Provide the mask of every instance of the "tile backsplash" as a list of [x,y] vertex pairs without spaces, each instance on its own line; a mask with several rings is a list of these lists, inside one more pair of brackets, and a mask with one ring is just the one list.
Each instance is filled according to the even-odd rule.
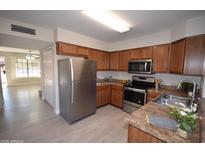
[[197,86],[197,88],[199,88],[201,87],[202,77],[200,76],[194,76],[180,75],[164,73],[157,73],[150,75],[135,74],[131,74],[126,72],[112,71],[98,71],[97,73],[97,77],[101,79],[102,78],[112,76],[112,78],[117,79],[129,79],[131,80],[133,75],[142,76],[153,76],[162,80],[162,85],[175,86],[178,84],[181,79],[185,79],[194,80],[196,82]]

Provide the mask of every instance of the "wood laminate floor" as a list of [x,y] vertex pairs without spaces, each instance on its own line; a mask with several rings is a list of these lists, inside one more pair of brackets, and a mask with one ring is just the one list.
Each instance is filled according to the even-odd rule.
[[107,143],[116,142],[127,142],[127,125],[124,119],[129,115],[121,110],[121,109],[108,105],[98,109],[95,115],[90,116],[75,123],[71,125],[66,122],[61,116],[55,114],[50,106],[46,103],[40,100],[38,93],[40,86],[36,85],[31,86],[19,86],[6,88],[6,87],[3,88],[5,104],[4,105],[4,110],[0,114],[0,141],[11,140],[21,140],[24,142],[93,142],[109,142]]

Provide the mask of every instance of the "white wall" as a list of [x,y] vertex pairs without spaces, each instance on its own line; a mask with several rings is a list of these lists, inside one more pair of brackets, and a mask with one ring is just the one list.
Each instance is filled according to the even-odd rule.
[[109,50],[109,44],[106,42],[95,39],[78,33],[67,30],[61,28],[57,28],[56,32],[55,33],[55,41],[60,41],[69,43],[83,46],[93,48],[99,49],[107,51]]
[[36,77],[30,78],[16,78],[16,73],[15,69],[16,63],[16,58],[25,58],[26,56],[26,54],[20,53],[14,53],[0,52],[0,56],[4,56],[5,58],[6,75],[7,79],[7,85],[10,86],[24,85],[39,84],[40,86],[40,79],[39,77],[35,78]]
[[156,33],[147,35],[135,38],[121,41],[115,42],[110,44],[110,51],[113,51],[126,49],[142,47],[154,45],[166,43],[169,43],[170,41],[170,31],[168,30],[164,31],[163,31]]
[[[44,28],[34,25],[29,24],[22,22],[17,21],[4,18],[1,18],[0,16],[0,34],[4,34],[17,36],[22,37],[33,39],[44,41],[51,42],[55,41],[54,40],[54,35],[53,30]],[[36,35],[31,35],[17,32],[11,31],[11,24],[20,25],[18,26],[23,26],[31,28],[36,29]]]
[[155,76],[153,77],[158,78],[162,80],[162,85],[175,86],[178,84],[181,79],[187,79],[194,80],[198,86],[196,87],[199,88],[201,87],[201,78],[203,77],[199,76],[188,76],[172,74],[162,73],[157,73],[152,75],[132,74],[125,72],[108,71],[100,71],[98,72],[97,73],[97,77],[101,79],[104,79],[102,78],[112,76],[112,78],[117,79],[129,79],[131,80],[133,75],[142,76]]
[[186,21],[186,36],[191,36],[195,35],[204,34],[205,32],[205,16],[200,16],[202,17],[193,18]]
[[169,43],[185,37],[190,36],[196,35],[203,34],[205,33],[205,16],[200,16],[202,17],[198,17],[183,21],[173,26],[166,30],[155,33],[134,38],[116,42],[110,43],[110,51],[121,50],[125,49],[142,47],[160,44]]

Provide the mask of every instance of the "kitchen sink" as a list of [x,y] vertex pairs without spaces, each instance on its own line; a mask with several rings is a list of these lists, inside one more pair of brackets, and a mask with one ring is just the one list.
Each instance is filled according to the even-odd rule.
[[189,106],[190,102],[190,99],[185,97],[176,96],[174,95],[165,94],[157,98],[154,102],[155,102],[162,105],[166,105],[170,104],[181,105]]

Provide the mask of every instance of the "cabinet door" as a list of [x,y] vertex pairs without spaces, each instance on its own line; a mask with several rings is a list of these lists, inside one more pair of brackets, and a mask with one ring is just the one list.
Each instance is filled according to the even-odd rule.
[[128,143],[163,143],[163,141],[143,131],[137,128],[132,126],[133,125],[129,125],[128,128]]
[[153,69],[155,73],[159,72],[164,73],[162,72],[167,73],[169,71],[170,55],[170,45],[168,44],[165,44],[163,45],[154,46],[153,49]]
[[162,94],[153,90],[148,90],[147,95],[147,102],[155,100],[156,98],[157,97],[161,95]]
[[128,71],[128,63],[130,59],[130,52],[128,51],[122,51],[120,52],[119,53],[119,70],[122,71]]
[[118,70],[119,66],[119,52],[114,52],[110,54],[110,70]]
[[102,88],[102,92],[100,93],[102,93],[101,97],[102,97],[101,103],[103,104],[101,105],[105,105],[110,103],[110,86],[108,85],[103,85]]
[[153,54],[152,51],[152,47],[144,47],[146,48],[141,48],[141,59],[152,59],[153,55],[152,57]]
[[57,54],[64,55],[70,55],[75,56],[76,54],[77,46],[72,44],[65,43],[61,42],[59,42],[56,44],[57,50]]
[[139,48],[131,50],[130,58],[133,59],[139,60],[142,59],[152,59],[152,47],[145,47],[143,48]]
[[102,65],[101,70],[109,70],[110,62],[109,58],[110,60],[110,56],[108,52],[102,52],[101,55],[102,55],[101,59],[102,63],[101,61]]
[[171,55],[170,68],[170,72],[172,73],[176,73],[180,74],[183,73],[184,58],[185,56],[185,43],[186,41],[187,40],[183,39],[172,43],[171,46]]
[[114,106],[122,107],[123,101],[123,87],[122,86],[112,85],[111,88],[111,104],[116,105]]
[[184,74],[191,75],[203,75],[204,71],[203,72],[204,67],[205,49],[205,35],[198,35],[200,36],[196,36],[187,38],[186,46],[186,50],[184,66]]
[[96,90],[96,107],[100,107],[102,103],[101,102],[101,85],[97,85]]
[[96,62],[96,70],[101,70],[101,52],[98,50],[93,49],[89,49],[88,54],[88,58],[91,60],[95,60]]
[[78,46],[76,52],[77,55],[79,56],[88,57],[88,51],[89,49],[85,47]]

